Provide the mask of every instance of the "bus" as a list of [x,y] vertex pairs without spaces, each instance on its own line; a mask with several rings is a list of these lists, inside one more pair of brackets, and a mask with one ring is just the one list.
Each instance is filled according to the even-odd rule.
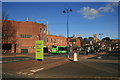
[[51,53],[59,53],[57,54],[63,53],[64,54],[68,52],[67,49],[67,47],[65,46],[53,46],[52,49]]

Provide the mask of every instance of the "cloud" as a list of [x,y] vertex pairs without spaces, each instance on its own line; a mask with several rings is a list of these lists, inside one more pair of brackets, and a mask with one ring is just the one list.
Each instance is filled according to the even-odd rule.
[[97,8],[99,9],[92,8],[88,6],[89,7],[83,7],[77,11],[78,13],[82,14],[84,18],[89,19],[94,19],[100,16],[104,16],[100,14],[103,13],[114,12],[116,7],[118,7],[119,3],[117,2],[112,2],[110,3],[109,3],[104,6]]
[[110,7],[106,6],[108,7],[101,7],[100,6],[99,11],[104,12],[114,12],[114,8]]
[[106,13],[110,12],[114,12],[114,8],[118,6],[118,3],[116,2],[112,2],[114,3],[110,3],[104,6],[105,7],[100,7],[98,10],[101,12],[105,12]]
[[79,11],[78,9],[78,13],[80,13],[85,17],[83,18],[90,19],[94,19],[99,16],[101,16],[97,10],[93,8],[88,7],[85,7],[81,8]]

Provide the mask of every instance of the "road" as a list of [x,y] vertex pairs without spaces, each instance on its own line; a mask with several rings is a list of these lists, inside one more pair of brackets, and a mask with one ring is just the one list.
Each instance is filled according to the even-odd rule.
[[120,57],[120,54],[118,53],[111,53],[107,54],[100,54],[95,57],[89,58],[90,59],[96,59],[109,60],[120,60],[119,55]]
[[43,78],[47,77],[48,78],[89,78],[100,77],[104,78],[105,77],[118,77],[118,64],[116,63],[108,63],[104,61],[105,62],[98,62],[97,60],[93,61],[86,60],[88,61],[82,60],[84,61],[74,62],[68,63],[60,66],[58,67],[52,68],[48,70],[42,71],[35,73],[34,77]]
[[[24,78],[74,78],[72,79],[77,78],[95,78],[101,80],[103,80],[103,78],[105,78],[104,80],[115,80],[114,78],[118,78],[116,80],[118,79],[119,75],[118,70],[119,66],[118,65],[118,54],[109,54],[111,53],[107,54],[97,55],[97,57],[86,59],[81,59],[77,62],[69,61],[68,63],[60,65],[60,66],[53,67],[48,69],[45,69],[44,67],[36,69],[35,71],[34,68],[32,73],[22,73],[22,74],[20,73],[15,75],[11,74],[3,74],[4,79],[5,78],[7,77]],[[68,56],[66,55],[54,55],[54,57],[61,56]],[[98,58],[100,57],[102,56],[102,58]],[[53,56],[52,54],[51,58]],[[60,62],[59,64],[61,64]]]
[[[0,59],[1,63],[8,63],[17,62],[24,61],[35,60],[35,56],[30,57],[24,56],[20,56],[16,57],[2,57],[4,58]],[[45,54],[45,56],[44,54],[45,58],[52,57],[60,57],[68,55],[66,54]]]

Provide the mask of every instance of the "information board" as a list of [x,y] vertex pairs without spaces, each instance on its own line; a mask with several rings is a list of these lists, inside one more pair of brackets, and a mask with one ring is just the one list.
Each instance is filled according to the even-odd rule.
[[43,60],[44,58],[44,50],[43,52],[44,45],[44,41],[42,40],[37,40],[36,43],[36,59],[39,60]]

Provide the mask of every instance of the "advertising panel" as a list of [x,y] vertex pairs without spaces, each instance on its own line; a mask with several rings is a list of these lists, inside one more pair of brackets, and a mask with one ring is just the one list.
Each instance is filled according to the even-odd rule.
[[37,40],[36,43],[36,59],[39,60],[43,60],[44,58],[44,50],[43,52],[44,45],[44,41],[42,40]]

